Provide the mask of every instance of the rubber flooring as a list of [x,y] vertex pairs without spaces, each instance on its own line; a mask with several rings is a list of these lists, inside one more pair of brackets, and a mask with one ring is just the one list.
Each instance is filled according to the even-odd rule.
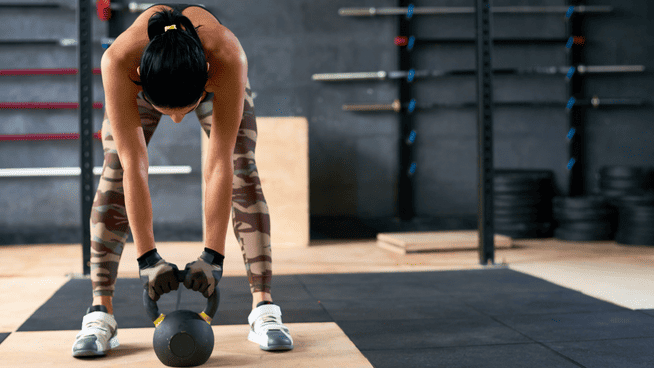
[[[274,278],[275,301],[282,309],[284,322],[293,332],[296,325],[307,324],[317,327],[326,323],[335,323],[373,367],[613,367],[654,367],[654,309],[631,310],[508,268],[475,270],[387,273],[311,274],[278,276]],[[70,279],[18,329],[15,334],[39,331],[79,330],[91,288],[90,279]],[[214,326],[246,325],[251,306],[251,298],[246,277],[225,277],[220,282],[221,300],[218,313],[213,322]],[[142,288],[137,278],[120,278],[117,283],[114,307],[120,334],[123,329],[152,328],[141,303]],[[206,302],[199,293],[183,289],[180,298],[180,309],[202,310]],[[177,291],[161,298],[159,305],[163,312],[175,310]],[[217,345],[221,344],[221,327],[214,327]],[[318,361],[306,366],[325,366]],[[290,359],[295,351],[283,353]],[[72,340],[63,344],[72,346]],[[328,350],[329,345],[319,347]]]

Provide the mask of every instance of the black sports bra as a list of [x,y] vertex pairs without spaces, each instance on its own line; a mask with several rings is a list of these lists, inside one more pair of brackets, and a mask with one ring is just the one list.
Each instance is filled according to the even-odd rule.
[[151,7],[153,6],[162,5],[170,7],[182,13],[186,8],[191,7],[198,7],[203,9],[207,11],[213,15],[219,23],[223,24],[222,23],[210,10],[203,6],[198,4],[172,4],[156,3],[158,4],[153,4]]

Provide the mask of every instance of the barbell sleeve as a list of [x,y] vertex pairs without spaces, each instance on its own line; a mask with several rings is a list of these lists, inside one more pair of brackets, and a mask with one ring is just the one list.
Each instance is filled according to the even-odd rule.
[[641,65],[627,65],[605,66],[589,66],[579,65],[578,68],[579,73],[610,73],[633,72],[645,72],[645,66]]
[[370,72],[348,73],[334,73],[314,74],[312,77],[313,80],[318,81],[327,81],[350,80],[371,80],[369,79],[378,80],[383,80],[387,78],[387,73],[383,71],[379,71],[377,72]]
[[377,111],[389,111],[400,112],[401,108],[401,104],[399,100],[395,100],[392,104],[353,104],[343,105],[343,110],[346,111],[372,112]]

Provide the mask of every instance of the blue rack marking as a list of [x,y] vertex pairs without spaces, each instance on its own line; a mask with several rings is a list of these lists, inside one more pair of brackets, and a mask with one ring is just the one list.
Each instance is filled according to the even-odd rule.
[[412,130],[409,137],[407,141],[409,145],[410,144],[413,144],[416,138],[417,134],[415,131],[416,130]]
[[415,70],[413,69],[411,69],[408,74],[407,80],[409,81],[407,82],[413,82],[415,75]]
[[416,100],[414,99],[412,99],[409,104],[408,112],[411,113],[415,110],[416,104]]
[[568,139],[572,139],[576,131],[574,128],[571,128],[567,136]]
[[574,166],[575,162],[576,162],[574,158],[571,158],[567,166],[568,170],[572,170],[570,169]]
[[413,36],[412,35],[409,39],[408,46],[408,50],[412,50],[413,46],[414,48],[415,41],[415,37]]
[[410,175],[413,175],[415,173],[417,166],[418,165],[414,162],[413,162],[410,167],[409,172]]

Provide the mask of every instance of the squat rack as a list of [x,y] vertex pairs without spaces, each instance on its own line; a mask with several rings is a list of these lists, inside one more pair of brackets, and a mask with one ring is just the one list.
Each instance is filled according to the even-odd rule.
[[[343,8],[338,11],[341,16],[378,16],[399,15],[399,35],[395,41],[397,46],[408,46],[400,48],[399,55],[400,72],[388,72],[346,73],[315,75],[313,80],[400,79],[399,99],[392,104],[362,105],[344,105],[344,111],[394,111],[401,114],[399,147],[400,165],[397,214],[400,219],[409,220],[415,217],[413,176],[416,170],[412,146],[416,137],[412,115],[416,106],[411,90],[411,83],[418,73],[411,68],[411,51],[417,43],[432,44],[462,42],[475,42],[477,48],[476,57],[478,128],[478,219],[480,264],[486,265],[489,259],[494,264],[493,191],[493,150],[492,127],[493,108],[492,83],[491,55],[494,41],[491,35],[492,13],[557,13],[566,14],[567,34],[576,35],[583,34],[582,22],[571,22],[572,13],[610,13],[614,9],[610,6],[585,6],[583,0],[569,0],[569,6],[525,6],[491,7],[490,0],[476,0],[476,7],[416,7],[407,0],[399,0],[399,8]],[[580,75],[587,71],[580,53],[573,53],[570,49],[573,44],[584,44],[585,38],[581,36],[570,36],[567,45],[570,65],[578,65],[578,71],[573,67],[567,71],[569,83],[569,96],[585,99],[575,106],[576,98],[570,98],[568,105],[571,129],[569,134],[571,159],[568,165],[570,172],[569,182],[571,195],[577,195],[583,192],[582,165],[574,165],[576,159],[581,160],[583,156],[583,111],[580,107],[606,105],[642,105],[647,103],[639,100],[619,101],[594,97],[587,102],[581,86]],[[444,15],[449,14],[476,14],[476,36],[474,40],[466,39],[417,39],[411,35],[411,18],[415,15]],[[604,66],[594,72],[643,72],[644,66],[624,66],[610,67]],[[498,43],[516,43],[523,44],[534,43],[533,39],[500,39]],[[528,70],[527,73],[557,74],[565,71],[550,68],[550,70]],[[420,71],[422,77],[439,77],[442,73],[438,71]],[[526,72],[519,70],[503,70],[509,74],[520,74]],[[429,109],[443,104],[422,105]],[[469,71],[457,71],[453,74],[470,74]],[[543,41],[553,43],[558,41],[552,38]],[[470,104],[465,103],[455,107],[466,107]],[[573,134],[578,129],[579,134]]]
[[[492,48],[490,0],[476,0],[476,8],[430,8],[438,10],[425,14],[442,14],[455,13],[456,9],[460,13],[476,13],[476,52],[478,120],[478,223],[480,264],[487,265],[489,260],[493,265],[495,256],[493,218],[493,152],[492,123],[493,109],[491,56]],[[399,147],[400,155],[400,169],[398,181],[398,214],[401,220],[411,220],[415,215],[415,203],[414,194],[415,188],[414,175],[416,167],[413,144],[415,140],[413,110],[403,106],[401,110]],[[399,37],[409,37],[413,35],[411,17],[415,14],[421,14],[421,9],[413,7],[409,0],[399,0],[400,9],[396,9],[394,13],[405,15],[399,18]],[[413,69],[411,48],[401,47],[399,53],[399,68],[404,71]],[[406,79],[401,79],[399,99],[404,102],[413,100],[412,91],[412,83]],[[356,15],[347,13],[347,9],[341,9],[341,15]],[[393,9],[387,14],[392,15]],[[368,14],[375,15],[370,10]]]
[[80,161],[81,173],[80,178],[81,198],[82,234],[83,274],[90,275],[90,256],[91,243],[90,220],[93,199],[94,195],[93,190],[94,183],[93,168],[93,80],[92,53],[92,8],[90,0],[78,0],[77,14],[78,18],[78,55],[79,113],[80,129],[79,135],[80,145]]
[[[93,74],[92,61],[92,11],[91,0],[78,0],[77,12],[78,20],[78,54],[79,111],[80,129],[79,137],[81,145],[80,149],[81,183],[82,246],[83,260],[83,275],[90,275],[91,242],[90,219],[94,196],[93,189],[94,185],[93,174],[93,118],[92,114],[93,102],[93,85],[92,78]],[[108,35],[111,39],[119,36],[123,29],[125,15],[119,11],[113,13],[109,20]],[[112,8],[123,9],[124,0],[114,0],[110,3]],[[149,7],[152,4],[144,4]],[[141,11],[144,9],[135,9]]]

